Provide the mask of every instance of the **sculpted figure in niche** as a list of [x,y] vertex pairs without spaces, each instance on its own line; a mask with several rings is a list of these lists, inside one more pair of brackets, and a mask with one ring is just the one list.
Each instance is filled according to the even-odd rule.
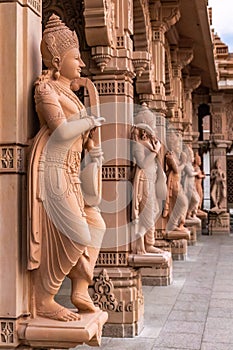
[[211,197],[214,207],[211,208],[212,211],[216,211],[224,209],[224,202],[226,198],[226,175],[222,168],[220,159],[217,159],[214,164],[214,168],[211,171],[210,177],[211,183]]
[[[93,271],[98,255],[105,229],[105,224],[97,207],[100,197],[101,165],[102,153],[100,145],[95,145],[92,139],[93,130],[101,125],[103,118],[88,116],[86,110],[81,102],[71,90],[71,82],[76,79],[75,84],[83,85],[83,80],[80,76],[81,68],[85,66],[80,56],[78,39],[75,33],[70,31],[61,21],[58,16],[52,15],[49,20],[44,31],[41,46],[42,58],[48,69],[37,79],[35,86],[35,95],[36,109],[40,120],[41,128],[34,141],[29,162],[29,211],[28,268],[31,272],[34,295],[36,314],[40,316],[63,321],[70,321],[79,319],[79,315],[67,309],[55,302],[54,298],[66,276],[70,278],[72,283],[71,300],[78,310],[93,312],[97,311],[88,293],[88,285],[92,282]],[[83,170],[89,176],[83,176],[83,184],[81,184],[81,157],[86,148],[89,152],[89,162]],[[84,192],[82,186],[89,190],[89,194]]]
[[194,156],[194,171],[197,173],[195,177],[195,183],[197,192],[200,198],[198,205],[198,209],[197,214],[203,214],[204,212],[202,211],[203,195],[203,191],[202,184],[203,180],[205,177],[205,173],[201,170],[200,165],[201,167],[201,158],[197,152],[196,152]]
[[189,238],[189,231],[184,225],[187,212],[188,208],[188,200],[183,190],[181,183],[181,173],[184,168],[186,164],[186,158],[182,157],[180,141],[179,136],[174,132],[168,131],[168,137],[167,142],[169,150],[166,154],[165,157],[167,169],[167,186],[168,190],[164,208],[163,213],[163,217],[167,219],[167,223],[166,230],[169,235],[169,232],[177,232],[177,235],[180,231],[180,238]]
[[154,253],[165,253],[160,249],[155,247],[155,238],[154,236],[155,224],[162,210],[162,202],[166,197],[166,177],[164,172],[158,159],[158,152],[160,151],[161,145],[160,141],[155,137],[154,126],[154,122],[155,116],[146,107],[143,111],[139,112],[135,118],[135,124],[132,130],[132,138],[133,142],[132,149],[132,153],[135,163],[135,174],[133,184],[133,199],[132,218],[134,223],[135,237],[133,248],[133,252],[137,254]]
[[199,222],[199,220],[196,216],[199,202],[200,198],[197,192],[195,184],[195,176],[197,176],[197,172],[194,171],[193,163],[194,161],[194,154],[192,149],[190,146],[186,146],[185,151],[186,152],[182,152],[182,157],[184,157],[184,166],[182,174],[182,182],[184,190],[184,192],[186,195],[188,199],[188,210],[186,215],[186,219],[194,221],[194,220]]

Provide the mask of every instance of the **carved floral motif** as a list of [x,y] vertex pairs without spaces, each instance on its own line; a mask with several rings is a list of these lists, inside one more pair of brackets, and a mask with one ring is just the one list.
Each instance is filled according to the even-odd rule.
[[23,148],[19,146],[13,145],[7,145],[5,146],[0,146],[0,172],[22,172],[23,170],[23,158],[24,160],[23,153]]
[[113,292],[114,288],[113,284],[107,273],[107,272],[104,268],[97,278],[95,278],[94,289],[94,294],[92,297],[93,300],[95,305],[100,306],[101,310],[108,311],[116,311],[118,306],[118,303]]
[[14,322],[6,321],[1,321],[1,339],[0,344],[10,344],[14,343]]

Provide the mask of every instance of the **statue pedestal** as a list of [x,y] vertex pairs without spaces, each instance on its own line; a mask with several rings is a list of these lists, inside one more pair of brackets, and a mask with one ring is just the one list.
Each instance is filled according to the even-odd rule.
[[201,234],[206,235],[208,234],[208,213],[205,212],[201,210],[198,210],[197,215],[197,216],[201,221],[202,223],[201,228],[197,228],[197,234]]
[[22,344],[33,347],[44,348],[59,348],[68,349],[84,343],[93,346],[99,346],[101,341],[102,329],[104,324],[107,320],[108,316],[107,313],[100,310],[95,313],[80,313],[81,319],[77,321],[65,322],[36,317],[35,319],[30,319],[23,321],[19,321],[18,332],[18,336]]
[[[142,285],[161,286],[167,286],[171,284],[173,279],[173,274],[172,276],[173,269],[171,253],[166,251],[162,254],[147,254],[139,256],[134,255],[129,257],[129,263],[131,264],[133,263],[135,267],[141,267],[142,281]],[[145,261],[148,260],[148,263]]]
[[171,245],[172,259],[175,260],[186,260],[187,254],[187,240],[185,239],[176,239],[178,240],[173,240],[171,241]]
[[[185,260],[187,255],[187,239],[190,239],[190,233],[185,233],[184,236],[188,238],[182,238],[182,231],[175,231],[167,233],[162,233],[158,231],[156,231],[156,235],[155,246],[161,249],[166,250],[171,252],[172,256],[172,260]],[[166,239],[161,239],[161,237],[163,237]]]
[[186,219],[185,224],[185,225],[188,229],[190,232],[190,239],[187,241],[188,245],[195,245],[197,241],[197,229],[200,229],[202,224],[202,222],[200,218],[197,217],[193,219]]
[[229,213],[221,211],[209,211],[208,219],[209,223],[209,234],[211,235],[215,233],[229,233],[230,231],[230,217]]
[[120,338],[129,337],[133,337],[140,334],[143,328],[144,314],[144,297],[142,292],[141,275],[140,271],[129,267],[106,267],[104,268],[95,268],[94,284],[91,286],[89,291],[95,305],[100,307],[103,310],[108,312],[108,320],[103,329],[103,336],[110,337],[116,337]]
[[191,246],[196,245],[197,241],[197,227],[195,226],[189,226],[191,227],[186,226],[189,228],[190,232],[190,240],[187,241],[188,245]]
[[187,256],[187,240],[190,240],[190,231],[187,231],[175,230],[173,231],[167,232],[164,234],[164,238],[170,240],[172,257],[173,260],[185,260]]

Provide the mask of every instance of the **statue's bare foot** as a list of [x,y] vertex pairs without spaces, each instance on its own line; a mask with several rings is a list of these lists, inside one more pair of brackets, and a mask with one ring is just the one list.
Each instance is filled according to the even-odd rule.
[[47,318],[60,321],[66,322],[71,321],[75,321],[80,320],[81,316],[74,312],[73,312],[66,308],[58,304],[54,301],[48,304],[41,306],[37,309],[37,314],[38,316]]
[[152,245],[146,244],[145,245],[146,254],[147,253],[159,254],[157,253],[161,254],[165,252],[163,250]]
[[135,254],[141,255],[146,254],[146,250],[141,248],[137,248],[135,251]]
[[88,292],[85,294],[78,292],[74,292],[71,297],[71,300],[74,305],[81,311],[96,312],[100,309],[99,308],[95,306],[91,298],[88,293]]
[[132,248],[134,254],[142,255],[147,253],[146,252],[144,241],[144,236],[142,236],[138,234],[137,237],[139,237],[135,240],[132,245],[133,250]]

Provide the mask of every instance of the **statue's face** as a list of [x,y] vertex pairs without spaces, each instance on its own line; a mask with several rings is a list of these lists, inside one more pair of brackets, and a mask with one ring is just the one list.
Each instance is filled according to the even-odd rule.
[[85,65],[80,56],[80,53],[78,49],[74,48],[70,50],[69,50],[63,58],[61,63],[60,72],[61,76],[62,76],[70,80],[72,80],[80,77],[81,69],[81,68],[85,66]]

